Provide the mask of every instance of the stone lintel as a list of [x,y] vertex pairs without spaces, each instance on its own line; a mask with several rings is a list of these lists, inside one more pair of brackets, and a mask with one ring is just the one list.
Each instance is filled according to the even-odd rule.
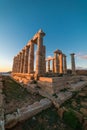
[[25,50],[25,48],[23,48],[22,51],[23,53]]
[[43,36],[41,37],[45,36],[45,33],[40,29],[34,36],[32,39],[35,43],[37,42],[37,38],[40,36]]
[[47,61],[55,59],[52,57],[48,57],[46,60]]

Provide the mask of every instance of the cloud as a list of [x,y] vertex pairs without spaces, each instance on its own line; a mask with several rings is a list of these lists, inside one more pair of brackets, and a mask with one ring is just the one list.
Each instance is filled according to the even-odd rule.
[[48,56],[48,58],[51,58],[51,56]]
[[86,61],[87,57],[87,54],[82,54],[78,53],[77,55],[76,53],[76,57],[80,58],[81,59],[85,59]]

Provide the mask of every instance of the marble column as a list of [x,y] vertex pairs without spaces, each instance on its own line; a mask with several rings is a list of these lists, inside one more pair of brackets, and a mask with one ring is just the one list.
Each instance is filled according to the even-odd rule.
[[52,72],[54,73],[55,72],[54,63],[54,59],[52,59]]
[[28,73],[28,62],[29,50],[29,45],[26,45],[25,49],[24,60],[24,66],[23,73]]
[[13,62],[12,72],[15,73],[15,59],[16,57],[14,55]]
[[16,55],[15,62],[15,73],[17,73],[17,57]]
[[34,73],[34,44],[32,40],[31,39],[30,43],[31,41],[29,51],[29,56],[28,69],[28,73]]
[[43,61],[43,35],[39,32],[37,40],[37,51],[36,55],[37,53],[36,62],[36,74],[38,75],[42,75],[44,73],[43,70],[43,65],[42,67]]
[[21,56],[21,62],[20,69],[20,73],[23,73],[24,63],[24,54],[25,50],[23,48],[21,52],[22,53]]
[[56,73],[60,72],[58,70],[58,57],[57,53],[54,53],[54,57],[55,61],[54,59],[55,69],[55,73]]
[[17,56],[17,67],[16,65],[17,69],[17,73],[19,73],[19,53]]
[[76,54],[73,53],[69,55],[71,55],[71,62],[72,74],[76,74],[75,65],[75,60],[74,55]]
[[48,72],[50,72],[50,60],[48,60]]
[[21,73],[20,69],[21,65],[21,61],[22,53],[21,51],[19,54],[19,64],[18,69],[19,67],[19,73]]
[[67,72],[67,65],[66,60],[66,56],[67,55],[63,54],[63,71],[65,75]]
[[63,54],[61,52],[59,55],[59,73],[62,74],[63,72]]
[[43,46],[43,53],[42,57],[43,55],[42,59],[43,58],[42,60],[43,64],[42,62],[43,70],[44,74],[46,71],[46,63],[45,59],[46,55],[46,48],[47,47]]

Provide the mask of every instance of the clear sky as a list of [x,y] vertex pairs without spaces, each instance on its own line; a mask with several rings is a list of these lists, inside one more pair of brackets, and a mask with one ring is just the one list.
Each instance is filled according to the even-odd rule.
[[12,66],[13,58],[27,43],[40,28],[47,34],[44,38],[44,43],[46,46],[46,55],[49,56],[53,56],[53,51],[57,49],[59,49],[63,51],[67,56],[67,63],[69,68],[70,66],[70,53],[74,52],[76,55],[76,59],[75,57],[76,63],[76,67],[78,68],[82,67],[83,68],[87,68],[87,0],[0,0],[0,71],[7,71],[11,70]]

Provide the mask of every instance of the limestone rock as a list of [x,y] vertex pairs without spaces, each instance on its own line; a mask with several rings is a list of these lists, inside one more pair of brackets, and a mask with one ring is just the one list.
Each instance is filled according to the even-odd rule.
[[77,105],[76,101],[74,101],[73,100],[72,105],[75,109],[77,106]]
[[65,110],[63,108],[59,108],[58,110],[58,114],[61,119],[63,118],[63,115]]
[[87,130],[87,120],[84,120],[84,122],[83,126],[84,130]]
[[80,92],[78,95],[83,97],[87,95],[83,92]]
[[87,108],[81,108],[80,110],[84,116],[87,116]]
[[83,101],[82,100],[81,104],[83,107],[87,107],[87,102]]
[[83,121],[83,115],[80,113],[76,111],[73,112],[77,115],[76,116],[80,122],[81,124]]

